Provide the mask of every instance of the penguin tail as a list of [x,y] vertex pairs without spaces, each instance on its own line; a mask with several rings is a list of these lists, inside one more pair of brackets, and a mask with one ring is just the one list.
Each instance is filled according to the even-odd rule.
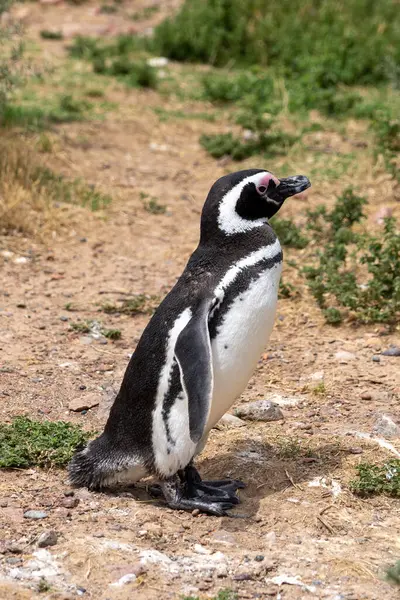
[[107,486],[107,482],[115,472],[115,461],[113,461],[112,453],[105,442],[101,437],[89,442],[85,447],[78,448],[68,466],[69,478],[71,484],[77,487],[86,487],[92,490],[100,489]]
[[71,484],[77,487],[86,487],[91,490],[98,490],[109,487],[116,484],[123,483],[133,484],[146,475],[148,471],[140,457],[133,455],[128,455],[123,452],[119,452],[105,436],[103,432],[101,436],[88,443],[86,447],[78,448],[68,466],[69,478]]

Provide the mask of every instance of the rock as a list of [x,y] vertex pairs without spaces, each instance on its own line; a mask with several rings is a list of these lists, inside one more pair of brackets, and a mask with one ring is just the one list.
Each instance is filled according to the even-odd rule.
[[152,67],[159,68],[161,68],[167,66],[169,62],[168,58],[164,57],[152,57],[147,60],[147,64]]
[[391,416],[384,414],[378,416],[376,423],[373,429],[374,433],[390,439],[400,437],[400,428],[398,424],[393,420]]
[[45,531],[39,536],[37,544],[38,544],[38,547],[43,548],[56,545],[58,540],[58,536],[56,532],[53,530],[49,530]]
[[98,394],[93,394],[87,396],[83,398],[75,398],[70,402],[68,407],[70,411],[78,412],[82,412],[84,410],[88,410],[93,407],[98,406],[99,402]]
[[399,357],[400,355],[400,347],[395,345],[391,345],[388,349],[384,350],[381,354],[386,356]]
[[273,394],[267,397],[266,400],[271,402],[280,406],[295,406],[301,403],[306,398],[299,396],[289,396],[278,394]]
[[204,555],[208,555],[211,554],[211,551],[207,548],[203,546],[200,544],[195,544],[194,547],[194,551],[198,554]]
[[250,403],[239,406],[236,410],[236,415],[248,420],[261,421],[269,422],[270,421],[275,421],[284,419],[284,416],[279,406],[273,402],[266,400],[262,400]]
[[240,573],[233,576],[233,580],[236,581],[250,581],[254,579],[255,575],[251,573],[245,572],[247,573]]
[[324,380],[324,371],[320,370],[322,371],[319,371],[315,372],[308,377],[309,380],[316,383],[322,383]]
[[8,506],[8,500],[7,498],[3,498],[1,499],[0,500],[0,508],[4,508]]
[[235,546],[239,543],[238,542],[235,536],[231,533],[227,531],[221,529],[214,532],[212,533],[210,541],[213,543],[218,543],[223,544],[227,546]]
[[61,502],[62,507],[69,509],[71,508],[75,508],[79,503],[79,498],[73,497],[64,497]]
[[218,422],[215,426],[214,428],[218,429],[225,428],[229,428],[231,429],[246,426],[246,423],[242,420],[234,415],[230,414],[231,413],[226,413]]
[[393,214],[393,210],[392,208],[387,206],[382,206],[374,215],[374,221],[378,224],[382,224],[384,223],[384,219],[392,216]]
[[0,544],[0,554],[12,553],[13,554],[21,554],[23,553],[23,549],[21,546],[14,542],[9,542],[5,541]]
[[372,398],[372,396],[370,392],[363,392],[361,395],[361,399],[366,400],[371,400]]
[[75,494],[74,490],[67,490],[65,491],[64,492],[64,496],[67,497],[73,497]]
[[338,360],[340,364],[347,364],[347,363],[356,359],[356,355],[353,353],[346,351],[337,351],[334,356]]
[[264,556],[262,555],[256,555],[254,559],[254,560],[258,562],[262,562],[264,560]]
[[379,356],[378,355],[374,355],[373,357],[372,355],[372,361],[374,362],[378,362],[378,364],[381,360]]
[[348,449],[351,454],[361,454],[363,453],[363,449],[360,447],[353,447]]
[[45,511],[33,510],[28,510],[23,514],[24,518],[31,519],[43,519],[48,517],[48,515]]
[[133,573],[129,573],[125,575],[124,575],[117,581],[113,583],[109,584],[111,587],[121,587],[136,580],[137,576]]
[[271,531],[263,537],[267,545],[271,547],[272,546],[276,543],[276,533],[273,531]]

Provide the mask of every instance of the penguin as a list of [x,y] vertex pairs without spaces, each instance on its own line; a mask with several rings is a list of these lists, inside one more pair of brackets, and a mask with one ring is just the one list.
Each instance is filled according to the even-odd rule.
[[162,496],[169,507],[181,510],[198,510],[212,515],[223,516],[239,502],[236,492],[245,485],[237,480],[203,481],[194,464],[194,458],[203,450],[211,429],[245,389],[270,336],[273,327],[282,263],[281,246],[269,222],[287,198],[303,191],[311,185],[306,176],[296,176],[279,179],[267,170],[251,169],[236,172],[223,176],[212,185],[202,210],[199,243],[174,287],[160,304],[143,332],[129,363],[102,434],[76,453],[68,466],[71,484],[92,489],[110,488],[118,484],[133,484],[144,477],[154,475],[160,483],[153,488],[153,493]]

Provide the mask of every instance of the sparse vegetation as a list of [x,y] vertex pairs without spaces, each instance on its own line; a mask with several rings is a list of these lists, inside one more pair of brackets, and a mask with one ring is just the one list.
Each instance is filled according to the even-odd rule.
[[[226,589],[224,590],[220,590],[218,593],[212,600],[238,600],[238,594],[232,590]],[[200,600],[199,596],[193,597],[195,596],[182,596],[181,599],[184,600]]]
[[[56,209],[55,203],[70,203],[85,206],[95,211],[106,207],[111,201],[111,197],[80,180],[69,180],[48,168],[41,165],[36,154],[25,141],[5,136],[0,142],[0,215],[2,226],[8,231],[17,230],[31,234],[35,233],[45,237],[49,232],[57,228],[60,222],[60,214]],[[40,148],[51,149],[48,140],[39,138]]]
[[156,215],[165,214],[167,209],[166,205],[161,204],[157,198],[151,197],[147,194],[141,192],[140,195],[143,201],[143,205],[145,210],[150,213]]
[[122,314],[126,314],[132,316],[139,314],[152,314],[157,306],[159,301],[158,297],[145,294],[137,294],[129,298],[125,298],[118,302],[118,304],[109,302],[102,305],[101,310],[107,314],[113,314],[117,313]]
[[121,337],[121,330],[117,329],[102,329],[101,331],[104,336],[109,339],[114,340],[119,340]]
[[63,35],[61,31],[49,30],[41,30],[40,35],[43,39],[52,40],[61,40],[63,39]]
[[275,450],[278,456],[282,458],[294,458],[302,454],[303,450],[302,444],[302,440],[295,438],[279,438],[276,442],[275,446]]
[[137,51],[139,42],[134,36],[118,36],[115,40],[105,43],[91,38],[77,37],[70,49],[71,56],[87,60],[92,64],[93,71],[99,74],[112,76],[116,77],[130,87],[156,88],[158,83],[156,70],[147,63],[145,59],[140,59],[135,55],[135,51]]
[[400,497],[400,459],[392,459],[382,465],[378,465],[366,462],[360,464],[356,467],[358,478],[350,482],[350,489],[355,493],[361,496],[367,496],[377,494],[384,494],[396,497]]
[[400,560],[398,560],[395,564],[387,569],[386,574],[386,579],[391,583],[397,586],[400,586]]
[[290,219],[282,219],[276,216],[275,216],[270,220],[271,225],[279,239],[281,244],[285,246],[300,249],[304,248],[308,245],[309,241],[301,232],[294,222]]
[[100,334],[109,339],[114,340],[119,340],[121,337],[121,331],[118,329],[108,329],[103,327],[96,321],[81,321],[76,322],[70,322],[70,328],[74,331],[80,334],[87,334],[92,332],[96,327]]
[[92,433],[85,432],[79,427],[67,422],[59,421],[54,422],[48,421],[35,421],[23,416],[14,419],[11,424],[0,424],[0,445],[2,450],[0,457],[0,468],[27,468],[31,466],[46,467],[60,467],[65,465],[71,458],[76,447],[86,443]]
[[308,280],[309,288],[328,321],[332,324],[338,324],[343,317],[341,310],[330,303],[334,300],[341,306],[349,310],[359,322],[396,322],[400,313],[400,239],[395,218],[385,218],[384,230],[379,237],[366,232],[362,234],[355,232],[353,226],[361,222],[364,217],[363,208],[367,200],[355,194],[352,189],[347,189],[337,200],[334,208],[329,212],[323,205],[308,213],[308,228],[319,245],[316,254],[317,263],[312,266],[307,265],[303,270]]

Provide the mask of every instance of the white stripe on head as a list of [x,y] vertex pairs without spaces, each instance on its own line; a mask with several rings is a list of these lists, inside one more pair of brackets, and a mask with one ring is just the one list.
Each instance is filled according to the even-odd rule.
[[268,221],[266,217],[253,220],[242,218],[236,211],[236,205],[245,186],[250,183],[254,183],[256,186],[260,184],[262,180],[266,178],[266,175],[271,175],[271,178],[276,179],[273,175],[266,171],[262,171],[258,173],[245,178],[225,194],[222,199],[219,206],[218,225],[221,230],[228,235],[245,232],[261,226]]

